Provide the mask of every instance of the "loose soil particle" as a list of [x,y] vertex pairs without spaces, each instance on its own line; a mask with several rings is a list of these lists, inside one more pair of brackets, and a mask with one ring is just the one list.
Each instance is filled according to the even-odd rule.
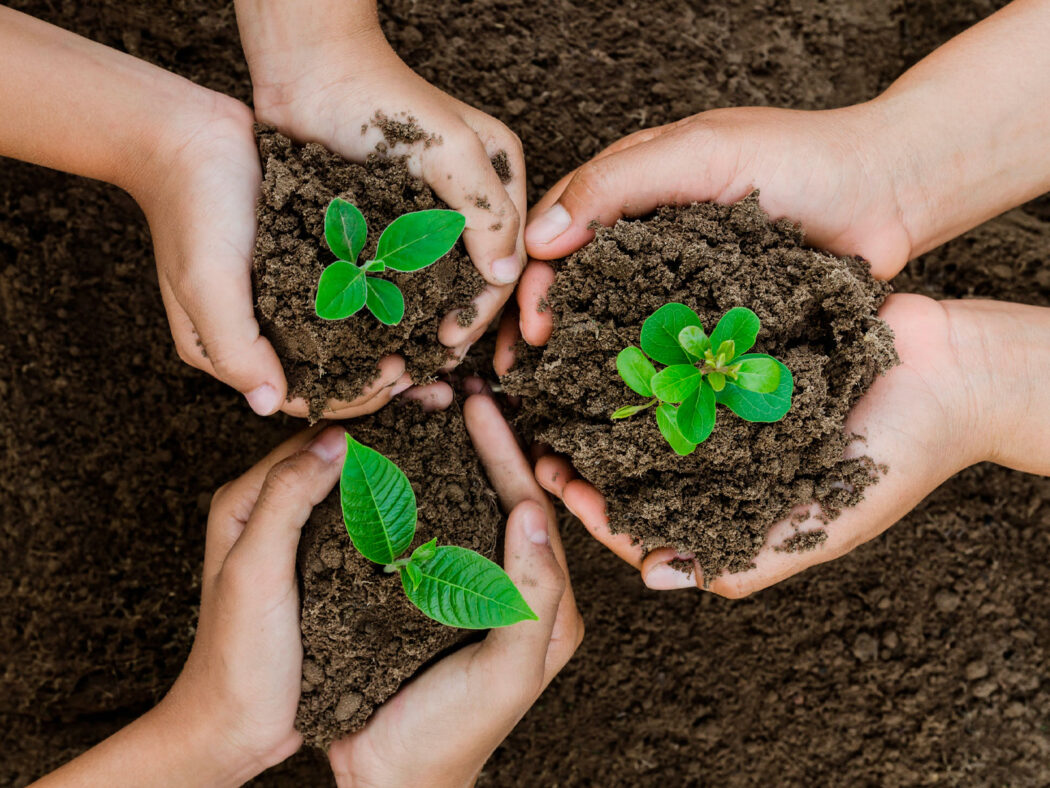
[[[321,271],[336,259],[324,241],[324,211],[332,199],[338,196],[355,204],[365,216],[370,232],[358,263],[372,258],[382,231],[397,217],[412,211],[447,207],[424,182],[410,174],[403,158],[371,155],[363,165],[349,162],[316,144],[297,145],[276,131],[259,127],[257,135],[264,176],[263,188],[257,211],[259,225],[253,269],[257,316],[263,334],[273,343],[287,374],[290,398],[303,397],[309,404],[312,418],[319,417],[329,399],[352,401],[377,375],[377,361],[390,354],[402,354],[414,383],[428,383],[449,360],[448,350],[437,341],[437,330],[443,316],[455,308],[468,308],[484,283],[467,256],[461,239],[450,253],[431,266],[418,272],[372,274],[395,281],[405,297],[405,316],[397,326],[384,326],[365,308],[345,320],[329,321],[316,317],[314,300]],[[399,133],[408,134],[408,121],[398,122]],[[384,126],[384,134],[395,132]]]
[[[303,691],[296,723],[308,743],[325,748],[332,740],[362,727],[370,714],[425,662],[473,633],[441,625],[424,616],[405,596],[399,577],[364,559],[353,547],[343,523],[337,488],[314,512],[303,531],[298,563],[302,580],[302,624],[304,655]],[[416,494],[419,517],[413,548],[437,536],[441,544],[460,545],[496,560],[502,522],[494,493],[487,483],[456,406],[448,411],[428,414],[414,404],[390,406],[372,416],[347,424],[352,437],[387,456],[407,475]]]
[[[648,548],[668,546],[694,553],[707,581],[723,570],[738,571],[748,568],[772,525],[789,516],[796,507],[816,499],[826,519],[858,501],[877,478],[872,460],[841,458],[848,439],[842,426],[851,407],[881,373],[897,362],[891,330],[875,316],[890,287],[871,278],[867,264],[856,258],[841,258],[803,247],[801,230],[785,221],[771,224],[753,195],[731,207],[708,204],[662,209],[650,219],[619,221],[613,229],[598,228],[594,242],[556,265],[557,277],[547,297],[556,325],[551,339],[542,351],[521,346],[518,366],[503,381],[506,392],[523,397],[521,429],[570,458],[576,469],[606,496],[611,531],[630,534]],[[713,435],[686,459],[675,454],[658,430],[652,409],[615,423],[608,416],[619,407],[648,401],[627,389],[616,370],[616,356],[625,346],[638,344],[642,322],[669,301],[683,303],[696,311],[708,333],[732,306],[746,306],[757,313],[763,325],[753,352],[773,354],[791,369],[795,382],[792,409],[782,421],[771,424],[748,423],[720,406]]]
[[[568,515],[562,523],[577,601],[588,627],[581,649],[487,764],[478,781],[483,787],[725,785],[1050,786],[1050,683],[1045,678],[1050,638],[1046,556],[1050,555],[1050,480],[984,464],[953,477],[893,529],[844,557],[738,603],[701,594],[652,592]],[[133,720],[168,689],[185,660],[194,631],[205,514],[212,489],[238,475],[298,426],[288,420],[255,418],[238,395],[177,360],[159,298],[145,221],[126,194],[98,183],[0,159],[0,473],[0,785],[22,786]],[[385,0],[379,4],[386,34],[406,62],[438,87],[511,125],[525,142],[530,199],[622,135],[712,107],[756,104],[823,109],[869,99],[911,63],[1004,2],[837,0],[833,3],[655,0],[649,3],[480,2],[465,14],[461,0]],[[217,0],[83,4],[14,0],[7,4],[249,101],[251,92],[231,4]],[[943,298],[979,296],[1050,306],[1050,198],[1043,197],[909,264],[893,287]],[[327,761],[308,748],[252,783],[275,788],[334,785]],[[851,651],[862,632],[879,639],[878,658],[860,662]],[[989,676],[971,683],[964,670],[979,659]],[[474,357],[464,366],[490,371],[491,359]]]

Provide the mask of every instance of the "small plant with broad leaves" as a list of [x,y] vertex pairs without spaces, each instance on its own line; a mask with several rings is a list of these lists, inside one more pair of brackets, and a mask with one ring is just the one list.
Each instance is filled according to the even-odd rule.
[[357,206],[337,197],[327,207],[324,225],[326,243],[338,259],[324,269],[319,280],[315,304],[316,315],[326,320],[338,320],[350,317],[365,306],[382,324],[393,325],[400,323],[405,311],[404,298],[397,285],[388,280],[368,275],[389,269],[401,272],[413,272],[431,265],[450,251],[464,230],[465,216],[453,210],[430,209],[402,215],[389,224],[379,238],[375,258],[358,265],[357,260],[365,244],[367,233],[366,221]]
[[[715,425],[717,404],[724,405],[741,418],[753,422],[776,422],[790,410],[794,385],[791,372],[782,362],[768,355],[748,352],[754,344],[761,326],[758,316],[751,309],[736,307],[726,312],[709,337],[704,331],[699,317],[691,308],[679,303],[669,303],[659,308],[642,325],[639,347],[631,346],[618,353],[616,363],[618,372],[629,388],[644,397],[651,398],[648,403],[623,407],[611,415],[613,419],[627,418],[655,405],[658,428],[676,453],[685,457],[709,437]],[[667,366],[658,372],[653,361]]]
[[355,548],[368,560],[383,565],[387,573],[399,572],[405,594],[425,615],[445,625],[469,629],[485,629],[506,626],[537,617],[503,569],[492,561],[471,550],[457,546],[439,546],[434,538],[405,555],[415,536],[417,521],[416,496],[407,477],[391,460],[347,435],[347,449],[340,481],[340,496],[344,523]]

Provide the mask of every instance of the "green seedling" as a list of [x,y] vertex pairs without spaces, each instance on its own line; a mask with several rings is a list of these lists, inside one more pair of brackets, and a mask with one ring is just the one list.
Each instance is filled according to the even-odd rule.
[[391,460],[347,435],[347,449],[340,480],[340,495],[344,524],[355,548],[368,560],[382,565],[387,573],[399,572],[403,589],[410,601],[429,617],[443,624],[466,629],[489,629],[537,618],[504,570],[498,565],[474,551],[456,546],[439,546],[434,538],[406,554],[416,534],[417,512],[415,494],[407,477]]
[[465,229],[465,216],[457,211],[434,209],[415,212],[399,216],[384,230],[378,241],[375,258],[358,266],[357,260],[365,244],[367,233],[367,222],[356,206],[337,197],[327,207],[324,226],[326,243],[338,259],[324,269],[320,277],[315,302],[315,313],[324,320],[338,320],[350,317],[365,306],[382,324],[393,325],[400,323],[405,311],[404,298],[398,287],[391,281],[367,274],[389,270],[409,272],[420,270],[434,263],[450,251]]
[[[747,353],[754,344],[761,326],[759,318],[751,309],[736,306],[723,316],[710,336],[705,333],[698,315],[691,308],[679,303],[669,303],[659,308],[642,325],[639,347],[631,346],[618,353],[616,363],[618,372],[628,387],[650,401],[645,404],[622,407],[612,414],[613,419],[627,418],[655,405],[658,428],[676,453],[685,457],[710,436],[716,422],[716,404],[722,404],[743,419],[753,422],[776,422],[790,410],[794,385],[791,371],[778,360],[765,354]],[[658,372],[653,361],[666,366]]]

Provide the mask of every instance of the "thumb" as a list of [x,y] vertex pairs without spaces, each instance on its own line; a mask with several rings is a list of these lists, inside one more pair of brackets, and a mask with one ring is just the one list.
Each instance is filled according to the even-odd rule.
[[688,145],[683,135],[672,129],[650,139],[598,157],[581,166],[568,179],[560,193],[556,188],[531,211],[525,233],[526,250],[531,257],[544,260],[561,258],[593,239],[592,221],[608,227],[624,216],[642,216],[663,205],[716,199],[724,186],[717,167],[713,166],[717,159],[709,150],[710,144],[697,146],[695,138]]

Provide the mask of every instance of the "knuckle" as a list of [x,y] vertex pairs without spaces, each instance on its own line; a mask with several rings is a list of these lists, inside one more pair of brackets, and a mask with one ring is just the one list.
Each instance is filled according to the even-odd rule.
[[309,482],[309,478],[302,455],[296,455],[279,462],[272,467],[267,474],[265,483],[260,497],[272,501],[281,501],[301,497]]
[[612,173],[610,166],[604,159],[598,159],[581,166],[572,179],[566,189],[566,193],[583,202],[588,203],[601,198],[608,192],[611,183]]

